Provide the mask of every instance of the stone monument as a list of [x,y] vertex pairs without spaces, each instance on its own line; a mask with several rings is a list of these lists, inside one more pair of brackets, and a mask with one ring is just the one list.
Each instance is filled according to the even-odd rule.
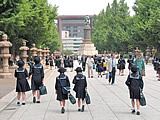
[[11,54],[9,54],[9,47],[13,46],[11,45],[13,44],[8,41],[7,40],[7,36],[8,35],[4,34],[2,36],[2,40],[4,40],[0,42],[1,51],[0,55],[0,59],[1,57],[3,62],[2,63],[2,73],[0,73],[0,78],[5,78],[3,79],[7,78],[11,78],[13,76],[11,75],[13,74],[9,73],[9,69],[8,60],[10,56],[11,58]]
[[45,69],[46,61],[46,53],[47,51],[45,47],[43,51],[42,50],[43,54],[43,63]]
[[30,49],[32,52],[32,57],[33,59],[36,55],[37,57],[37,47],[36,49],[35,44],[32,45],[34,46]]
[[23,45],[23,46],[18,49],[21,51],[21,59],[24,61],[25,65],[24,64],[25,68],[27,64],[27,57],[28,59],[27,51],[30,49],[26,46],[26,42],[24,40]]
[[42,53],[43,50],[42,50],[40,45],[38,51],[37,49],[38,55],[38,57],[42,58],[41,57],[43,56]]
[[87,55],[98,55],[98,50],[96,50],[96,48],[92,42],[91,39],[91,29],[89,23],[90,23],[90,19],[88,15],[87,17],[86,15],[85,20],[84,35],[84,39],[82,44],[81,44],[77,54],[79,54],[84,55],[82,54]]

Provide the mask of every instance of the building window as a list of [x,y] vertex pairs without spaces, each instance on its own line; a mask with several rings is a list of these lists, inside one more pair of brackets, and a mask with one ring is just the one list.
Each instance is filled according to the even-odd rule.
[[80,41],[80,39],[74,39],[74,41]]
[[74,46],[74,48],[79,48],[79,46]]
[[71,37],[71,33],[69,33],[69,37]]
[[73,30],[73,32],[78,32],[78,30]]
[[77,52],[79,50],[74,50],[74,52]]
[[79,28],[77,26],[73,26],[73,28]]
[[80,43],[74,43],[74,45],[80,45]]

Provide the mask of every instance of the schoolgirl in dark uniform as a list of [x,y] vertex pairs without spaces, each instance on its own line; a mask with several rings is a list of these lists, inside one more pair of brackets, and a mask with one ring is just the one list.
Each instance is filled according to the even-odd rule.
[[128,67],[129,71],[130,72],[132,64],[134,63],[134,60],[132,56],[133,55],[129,55],[129,57],[127,61],[129,63]]
[[103,63],[102,63],[100,58],[99,58],[97,63],[97,67],[98,77],[101,76],[102,77],[101,71],[102,73],[103,71]]
[[157,71],[158,77],[159,78],[158,81],[160,81],[160,58],[159,57],[157,64],[159,65],[157,65],[158,67]]
[[35,64],[33,65],[32,70],[30,70],[29,76],[33,75],[32,76],[31,81],[31,88],[33,92],[33,103],[35,103],[36,101],[36,92],[37,90],[37,103],[40,103],[40,94],[39,87],[42,86],[44,77],[44,72],[42,64],[40,63],[40,59],[37,55],[34,59]]
[[122,54],[121,56],[120,54],[120,59],[118,61],[119,66],[120,64],[119,69],[120,72],[122,77],[124,74],[125,65],[125,61]]
[[131,70],[133,73],[129,75],[126,82],[125,82],[129,89],[130,95],[132,106],[132,113],[135,113],[135,104],[134,99],[136,99],[137,111],[137,115],[140,115],[140,103],[139,101],[140,97],[140,93],[142,89],[143,91],[143,83],[142,76],[136,71],[138,71],[138,67],[136,65],[132,65]]
[[[78,111],[82,111],[83,112],[84,111],[84,107],[85,101],[84,102],[85,94],[87,89],[87,85],[86,76],[82,74],[82,70],[81,67],[77,67],[75,71],[77,72],[77,74],[74,78],[73,80],[73,84],[75,84],[74,89],[73,89],[76,93],[76,98],[78,98]],[[81,99],[82,101],[82,110],[80,109],[81,103]]]
[[58,68],[62,67],[61,66],[61,60],[59,56],[58,56],[56,60],[57,69]]
[[61,113],[64,113],[65,111],[65,100],[68,100],[68,92],[64,90],[63,86],[64,87],[70,87],[70,84],[68,76],[67,76],[63,73],[67,70],[62,67],[59,67],[61,68],[57,71],[60,72],[60,75],[57,77],[56,78],[55,88],[57,96],[57,100],[60,101],[61,109]]
[[15,71],[15,76],[17,79],[16,92],[18,92],[17,99],[18,99],[17,104],[20,104],[21,91],[22,93],[22,98],[23,100],[22,105],[25,105],[25,96],[26,98],[25,93],[26,91],[30,91],[30,87],[26,78],[29,77],[27,70],[24,68],[23,69],[24,63],[24,62],[20,60],[18,62],[19,69],[18,67]]
[[71,73],[73,70],[73,57],[71,55],[69,58],[69,66],[71,69]]
[[47,55],[46,57],[46,65],[48,68],[49,64],[49,60]]
[[53,61],[52,57],[49,58],[50,66],[51,71],[53,66]]

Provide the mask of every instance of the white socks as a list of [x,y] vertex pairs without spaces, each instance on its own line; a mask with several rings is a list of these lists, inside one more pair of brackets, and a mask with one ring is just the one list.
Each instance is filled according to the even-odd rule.
[[25,101],[21,102],[24,103],[25,103]]

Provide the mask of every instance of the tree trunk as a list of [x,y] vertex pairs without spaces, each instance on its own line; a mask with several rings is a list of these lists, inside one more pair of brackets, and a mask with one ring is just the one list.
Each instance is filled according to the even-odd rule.
[[158,46],[157,48],[156,57],[160,57],[160,47]]

